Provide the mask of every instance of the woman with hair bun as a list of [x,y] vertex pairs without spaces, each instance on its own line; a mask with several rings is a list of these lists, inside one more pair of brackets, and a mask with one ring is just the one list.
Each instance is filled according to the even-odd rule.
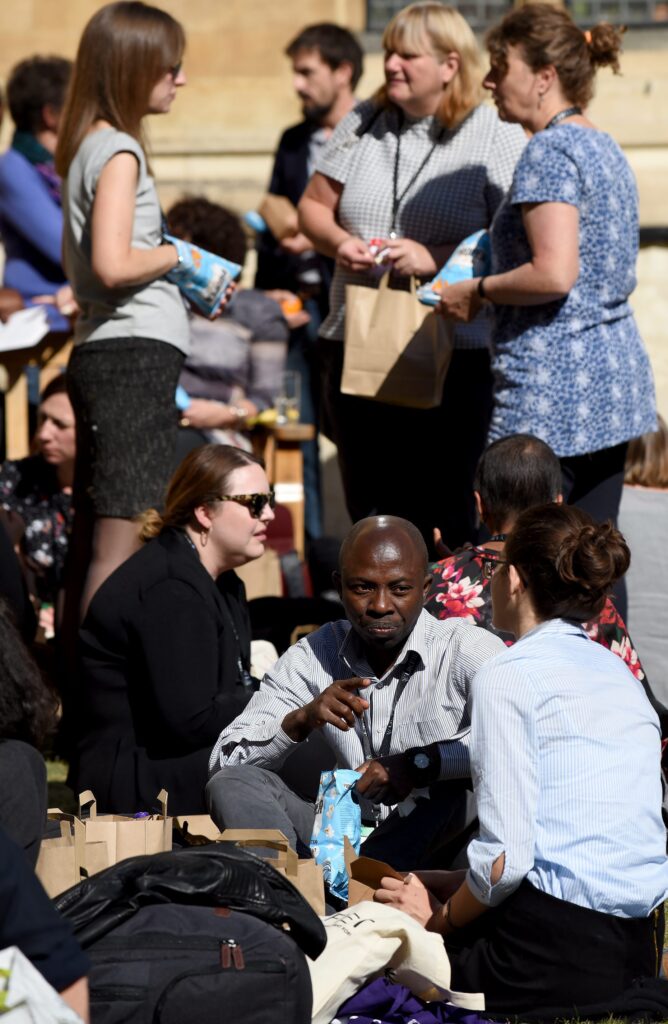
[[452,988],[462,991],[483,991],[488,1012],[548,1019],[611,1013],[620,1016],[643,1008],[643,993],[629,992],[639,979],[657,977],[663,941],[663,903],[668,893],[666,833],[661,814],[660,724],[641,686],[618,657],[589,639],[580,624],[599,612],[613,584],[629,565],[629,550],[622,536],[610,523],[600,525],[578,508],[552,504],[527,510],[518,519],[491,582],[495,627],[514,633],[517,643],[477,672],[471,687],[471,766],[480,825],[479,835],[469,843],[467,872],[427,872],[404,883],[385,878],[376,899],[399,907],[444,938],[452,966]]
[[145,546],[119,567],[97,591],[80,632],[82,671],[78,755],[70,777],[74,790],[92,789],[103,811],[125,813],[151,810],[162,787],[168,790],[170,810],[175,814],[205,812],[204,794],[210,750],[222,729],[239,714],[256,686],[250,674],[250,627],[243,585],[233,570],[263,554],[274,501],[261,460],[246,452],[229,446],[205,445],[190,452],[175,472],[168,489],[162,515],[152,508],[145,516],[142,534]]
[[520,432],[532,433],[548,443],[561,459],[565,500],[588,510],[598,521],[616,520],[622,491],[627,441],[657,427],[652,370],[628,301],[636,283],[635,270],[638,242],[638,200],[635,179],[622,150],[609,135],[597,129],[587,115],[597,69],[608,66],[618,73],[622,31],[604,23],[583,33],[567,12],[549,4],[529,4],[511,12],[486,37],[492,65],[485,81],[503,120],[521,125],[532,136],[517,165],[510,192],[498,212],[492,228],[492,274],[450,287],[441,296],[444,314],[463,321],[478,313],[483,302],[491,304],[495,317],[493,340],[494,403],[489,440]]

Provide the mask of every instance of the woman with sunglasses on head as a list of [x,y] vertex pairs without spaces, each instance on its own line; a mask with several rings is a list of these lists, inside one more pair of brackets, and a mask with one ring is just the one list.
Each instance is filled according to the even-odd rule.
[[[60,127],[55,166],[64,179],[64,263],[81,312],[75,327],[75,346],[68,368],[68,386],[77,421],[78,457],[75,481],[74,572],[83,585],[83,612],[101,582],[139,546],[136,517],[143,509],[160,501],[173,467],[177,435],[174,395],[189,337],[187,313],[177,285],[164,278],[179,263],[176,247],[162,244],[162,219],[158,197],[145,151],[144,120],[148,114],[167,114],[186,78],[181,65],[186,40],[182,26],[164,11],[143,3],[123,1],[102,6],[89,21],[82,35]],[[79,603],[73,589],[71,602]]]
[[551,503],[528,510],[517,518],[491,581],[494,625],[518,638],[516,644],[478,671],[471,687],[471,763],[480,827],[468,848],[468,872],[423,872],[402,882],[384,878],[377,900],[399,907],[444,937],[452,967],[452,988],[463,991],[484,991],[488,1012],[544,1019],[611,1014],[622,1016],[643,1008],[643,992],[628,993],[641,978],[657,978],[663,941],[663,902],[668,894],[666,833],[661,814],[660,737],[659,721],[639,683],[616,655],[589,640],[581,624],[599,612],[611,587],[629,565],[629,550],[622,536],[610,523],[598,524],[581,509]]
[[205,445],[189,453],[175,472],[168,489],[162,515],[152,508],[144,517],[142,536],[146,544],[107,579],[94,596],[80,633],[82,690],[79,707],[77,756],[70,777],[75,792],[92,788],[102,811],[135,813],[153,808],[159,789],[166,788],[172,813],[206,811],[203,797],[210,751],[221,730],[233,720],[249,700],[255,685],[250,673],[250,630],[244,586],[233,570],[263,554],[274,501],[261,460],[246,452],[229,446]]

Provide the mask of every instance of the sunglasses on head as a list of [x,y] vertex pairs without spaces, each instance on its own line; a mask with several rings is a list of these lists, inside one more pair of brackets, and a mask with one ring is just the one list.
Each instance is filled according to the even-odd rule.
[[272,488],[268,493],[259,493],[232,495],[222,495],[217,498],[221,501],[232,501],[246,507],[253,518],[259,518],[267,504],[271,510],[275,508],[275,494]]

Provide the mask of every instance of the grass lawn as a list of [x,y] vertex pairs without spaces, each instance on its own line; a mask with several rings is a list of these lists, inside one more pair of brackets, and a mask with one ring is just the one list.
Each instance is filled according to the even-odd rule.
[[67,763],[59,759],[47,759],[48,808],[57,808],[66,813],[75,814],[78,810],[78,803],[74,794],[66,782],[68,767]]

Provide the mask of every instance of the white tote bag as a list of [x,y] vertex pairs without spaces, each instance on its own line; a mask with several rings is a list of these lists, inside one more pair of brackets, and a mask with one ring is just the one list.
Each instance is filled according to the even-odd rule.
[[406,986],[417,996],[427,1001],[442,1000],[473,1011],[485,1011],[485,1002],[483,993],[463,994],[450,990],[451,973],[449,960],[441,936],[427,931],[417,922],[401,911],[372,901],[366,901],[323,919],[327,937],[327,945],[316,961],[308,961],[313,989],[313,1005],[312,1024],[329,1024],[339,1007],[368,981],[391,969],[396,982]]

